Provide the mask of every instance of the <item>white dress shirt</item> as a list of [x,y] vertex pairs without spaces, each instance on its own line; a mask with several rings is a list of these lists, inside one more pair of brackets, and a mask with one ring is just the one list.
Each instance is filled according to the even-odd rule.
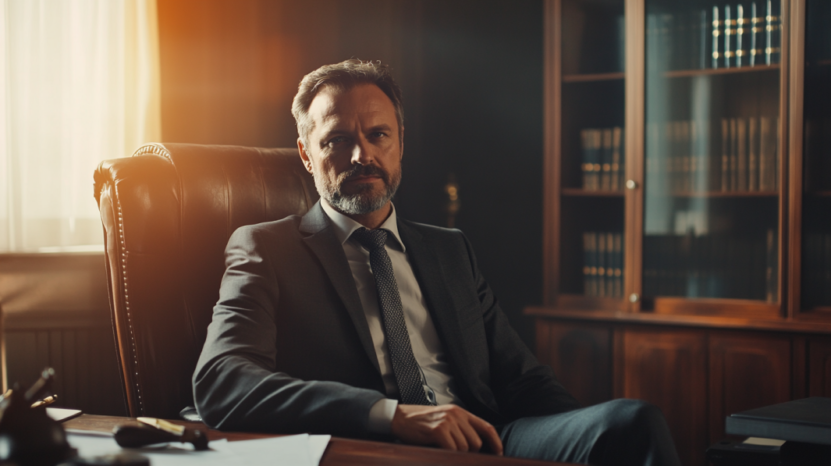
[[[385,248],[391,261],[402,304],[404,316],[414,356],[423,373],[426,384],[425,390],[432,392],[438,404],[461,403],[456,394],[451,368],[427,308],[425,300],[406,253],[406,249],[399,235],[395,210],[393,205],[391,214],[379,228],[389,231]],[[387,394],[391,398],[380,400],[370,409],[369,430],[379,433],[388,433],[397,404],[398,389],[385,339],[378,300],[376,285],[369,261],[369,252],[361,246],[359,242],[351,237],[352,232],[364,226],[337,211],[322,199],[321,206],[332,222],[337,237],[344,249],[364,310]]]

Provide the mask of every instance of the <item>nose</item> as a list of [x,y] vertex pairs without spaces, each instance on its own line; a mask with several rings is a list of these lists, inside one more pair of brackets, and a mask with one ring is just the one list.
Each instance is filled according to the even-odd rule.
[[351,163],[354,165],[368,165],[372,163],[374,159],[372,152],[372,145],[368,143],[365,138],[361,137],[354,146],[352,150]]

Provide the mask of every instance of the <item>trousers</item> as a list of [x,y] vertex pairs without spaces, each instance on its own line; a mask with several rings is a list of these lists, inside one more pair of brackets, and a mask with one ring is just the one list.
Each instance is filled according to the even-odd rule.
[[665,420],[659,408],[643,401],[624,399],[618,399],[597,405],[553,415],[522,418],[497,428],[503,443],[504,456],[603,466],[680,466],[680,461]]

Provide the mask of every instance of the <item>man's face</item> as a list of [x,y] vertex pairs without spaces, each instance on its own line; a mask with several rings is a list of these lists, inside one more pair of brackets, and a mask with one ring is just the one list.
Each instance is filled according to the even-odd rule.
[[375,211],[387,205],[398,187],[401,177],[402,136],[399,132],[395,109],[391,101],[377,86],[370,84],[361,84],[347,91],[326,87],[320,90],[312,102],[308,112],[314,126],[307,138],[308,147],[299,139],[300,153],[307,170],[313,174],[318,193],[338,210],[346,214],[361,215]]

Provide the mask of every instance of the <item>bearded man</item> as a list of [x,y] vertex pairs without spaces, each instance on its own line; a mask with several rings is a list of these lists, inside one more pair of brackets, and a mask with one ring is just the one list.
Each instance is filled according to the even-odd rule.
[[299,155],[313,177],[321,199],[306,215],[240,228],[231,236],[226,251],[226,271],[208,335],[193,378],[194,396],[200,415],[213,428],[284,433],[321,433],[363,438],[382,438],[463,451],[488,451],[494,454],[582,463],[679,465],[663,416],[654,406],[631,400],[619,400],[581,409],[546,366],[541,366],[512,329],[479,269],[471,246],[461,231],[418,224],[399,218],[391,201],[401,179],[404,128],[401,93],[386,66],[352,60],[319,68],[302,79],[292,109],[297,122]]

